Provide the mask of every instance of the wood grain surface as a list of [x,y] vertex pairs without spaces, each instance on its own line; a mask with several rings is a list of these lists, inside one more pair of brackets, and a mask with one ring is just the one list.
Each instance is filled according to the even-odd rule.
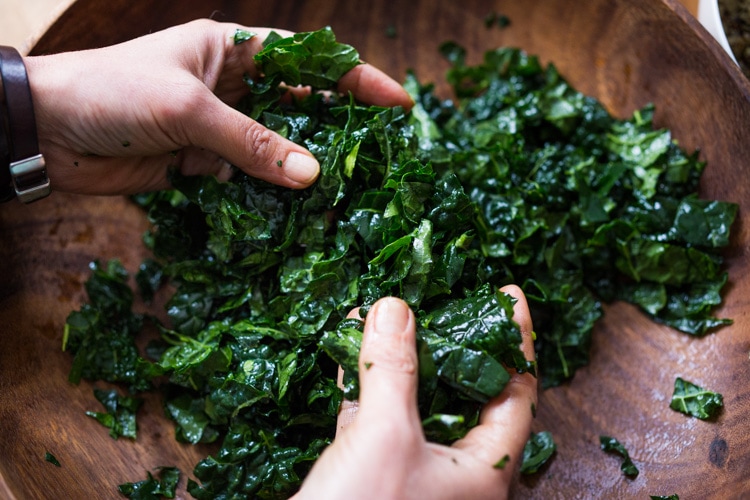
[[[414,69],[421,80],[441,82],[446,65],[436,53],[439,43],[452,39],[464,45],[475,62],[485,50],[504,44],[519,46],[554,64],[575,87],[601,100],[615,115],[626,116],[649,102],[655,103],[657,125],[670,127],[679,143],[690,151],[697,148],[708,163],[702,185],[703,195],[740,203],[740,215],[727,256],[731,286],[717,314],[734,319],[735,324],[703,338],[693,338],[651,322],[628,304],[612,304],[595,330],[591,365],[579,372],[571,383],[542,393],[534,430],[551,430],[559,447],[554,460],[535,476],[514,479],[512,498],[646,498],[650,495],[679,494],[681,499],[750,498],[750,270],[747,255],[750,239],[748,183],[750,87],[735,65],[697,21],[675,0],[540,0],[531,2],[462,0],[413,1],[395,8],[390,0],[225,1],[203,0],[166,1],[78,0],[33,44],[32,53],[41,54],[110,44],[199,17],[301,31],[331,25],[341,41],[354,45],[365,59],[402,81],[407,69]],[[29,207],[13,203],[0,207],[0,326],[0,495],[4,498],[113,498],[117,483],[142,479],[146,471],[161,465],[177,465],[187,472],[206,450],[179,446],[155,399],[147,401],[138,442],[115,441],[83,411],[98,408],[87,382],[73,387],[66,379],[71,359],[59,349],[65,317],[84,300],[83,282],[91,259],[118,257],[133,271],[144,254],[138,242],[146,223],[141,213],[122,199],[54,195]],[[725,408],[715,421],[700,421],[669,410],[669,401],[677,375],[724,394]],[[641,474],[629,481],[620,473],[618,459],[599,450],[598,435],[613,435],[625,443]],[[483,19],[490,12],[505,13],[512,21],[506,29],[486,29]],[[60,459],[60,469],[44,461],[47,450]],[[394,27],[396,37],[385,36]]]

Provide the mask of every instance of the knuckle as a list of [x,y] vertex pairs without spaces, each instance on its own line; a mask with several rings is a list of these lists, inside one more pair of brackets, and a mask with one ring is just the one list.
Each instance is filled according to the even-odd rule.
[[190,27],[192,29],[204,30],[208,30],[214,28],[218,23],[212,19],[204,18],[201,18],[192,20],[187,23]]
[[245,144],[247,145],[251,162],[256,164],[260,164],[269,162],[275,158],[281,159],[278,153],[278,142],[275,133],[255,122],[246,128],[245,139]]
[[505,390],[511,397],[516,396],[516,397],[520,396],[525,398],[529,398],[536,402],[538,389],[537,386],[537,379],[529,373],[520,374],[516,373],[512,375],[512,376],[505,389]]

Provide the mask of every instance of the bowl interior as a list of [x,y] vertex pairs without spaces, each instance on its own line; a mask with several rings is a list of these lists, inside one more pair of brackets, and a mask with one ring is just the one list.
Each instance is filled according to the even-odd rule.
[[[447,65],[437,52],[443,41],[455,40],[467,48],[470,61],[478,61],[484,51],[502,45],[518,46],[555,65],[576,88],[599,99],[614,114],[623,118],[649,102],[656,104],[656,125],[670,127],[676,140],[687,150],[699,149],[708,166],[700,189],[705,196],[740,203],[740,216],[726,260],[732,285],[718,314],[735,319],[734,325],[699,340],[652,323],[628,304],[611,304],[595,332],[591,365],[579,372],[570,384],[543,392],[533,430],[551,430],[558,445],[557,457],[538,475],[516,479],[511,492],[518,498],[640,497],[678,493],[700,498],[749,496],[750,445],[743,409],[750,405],[749,318],[744,312],[750,285],[746,255],[750,233],[744,214],[748,201],[743,162],[750,154],[744,131],[750,120],[750,87],[733,62],[706,30],[675,0],[541,0],[530,2],[464,0],[408,3],[395,8],[389,0],[226,1],[188,0],[176,4],[163,0],[145,2],[77,0],[35,41],[30,54],[85,49],[114,43],[199,17],[300,31],[331,25],[339,40],[356,46],[363,58],[401,81],[409,68],[448,96],[443,78]],[[0,210],[0,272],[5,282],[0,302],[0,324],[5,325],[0,360],[0,455],[0,493],[22,497],[43,497],[51,490],[59,497],[79,498],[145,477],[145,471],[164,465],[176,465],[186,472],[208,451],[175,444],[171,426],[161,415],[156,398],[146,401],[146,416],[140,422],[141,435],[136,443],[111,440],[84,412],[93,408],[92,384],[70,385],[66,381],[71,359],[59,349],[66,315],[86,300],[82,286],[91,260],[119,257],[128,269],[135,269],[146,252],[136,244],[147,225],[141,212],[123,199],[56,195],[28,207],[12,204]],[[725,394],[726,409],[715,422],[694,421],[667,408],[674,376],[690,377]],[[602,457],[597,445],[600,433],[624,438],[642,472],[635,480],[624,480],[613,457]],[[483,20],[491,12],[506,14],[512,23],[504,29],[486,27]],[[60,469],[43,462],[46,450],[54,454],[63,465]]]

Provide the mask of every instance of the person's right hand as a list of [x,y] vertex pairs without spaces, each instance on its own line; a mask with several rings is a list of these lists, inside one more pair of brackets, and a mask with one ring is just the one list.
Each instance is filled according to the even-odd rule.
[[[169,166],[178,166],[183,174],[215,174],[220,178],[228,178],[230,163],[252,175],[286,187],[302,188],[312,184],[319,172],[318,162],[306,149],[272,132],[238,111],[233,107],[248,90],[243,75],[258,76],[253,58],[271,30],[288,37],[292,33],[266,28],[248,28],[234,24],[198,20],[105,48],[25,58],[35,109],[41,152],[45,155],[52,190],[94,194],[129,194],[168,187],[167,174]],[[363,63],[339,79],[338,90],[351,91],[358,100],[374,105],[411,107],[412,100],[402,86],[374,67]],[[233,43],[236,29],[254,32],[256,36],[241,44]]]
[[[375,303],[366,317],[359,361],[360,400],[344,408],[339,416],[340,428],[333,443],[324,451],[305,480],[295,499],[468,499],[503,498],[507,496],[512,475],[520,464],[523,448],[530,435],[533,407],[537,400],[537,381],[530,373],[514,374],[503,392],[484,407],[479,422],[464,438],[448,447],[425,441],[417,405],[417,359],[414,314],[402,300],[388,297]],[[534,359],[531,319],[525,297],[518,287],[510,286],[502,289],[519,300],[514,307],[514,319],[520,326],[523,337],[523,349],[528,360]],[[508,459],[503,468],[497,466],[507,455]]]

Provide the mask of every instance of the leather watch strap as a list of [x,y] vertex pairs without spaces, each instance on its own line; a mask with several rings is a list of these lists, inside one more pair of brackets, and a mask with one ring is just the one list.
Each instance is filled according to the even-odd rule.
[[19,53],[14,48],[0,46],[0,70],[5,98],[5,108],[7,119],[6,137],[10,154],[10,171],[17,197],[24,202],[30,202],[48,195],[50,190],[44,159],[39,150],[36,123],[31,93],[25,66]]
[[6,124],[3,122],[6,115],[4,108],[4,101],[2,98],[3,93],[0,84],[0,202],[8,201],[15,197],[15,191],[11,178],[9,166],[11,162],[8,143],[6,135]]

